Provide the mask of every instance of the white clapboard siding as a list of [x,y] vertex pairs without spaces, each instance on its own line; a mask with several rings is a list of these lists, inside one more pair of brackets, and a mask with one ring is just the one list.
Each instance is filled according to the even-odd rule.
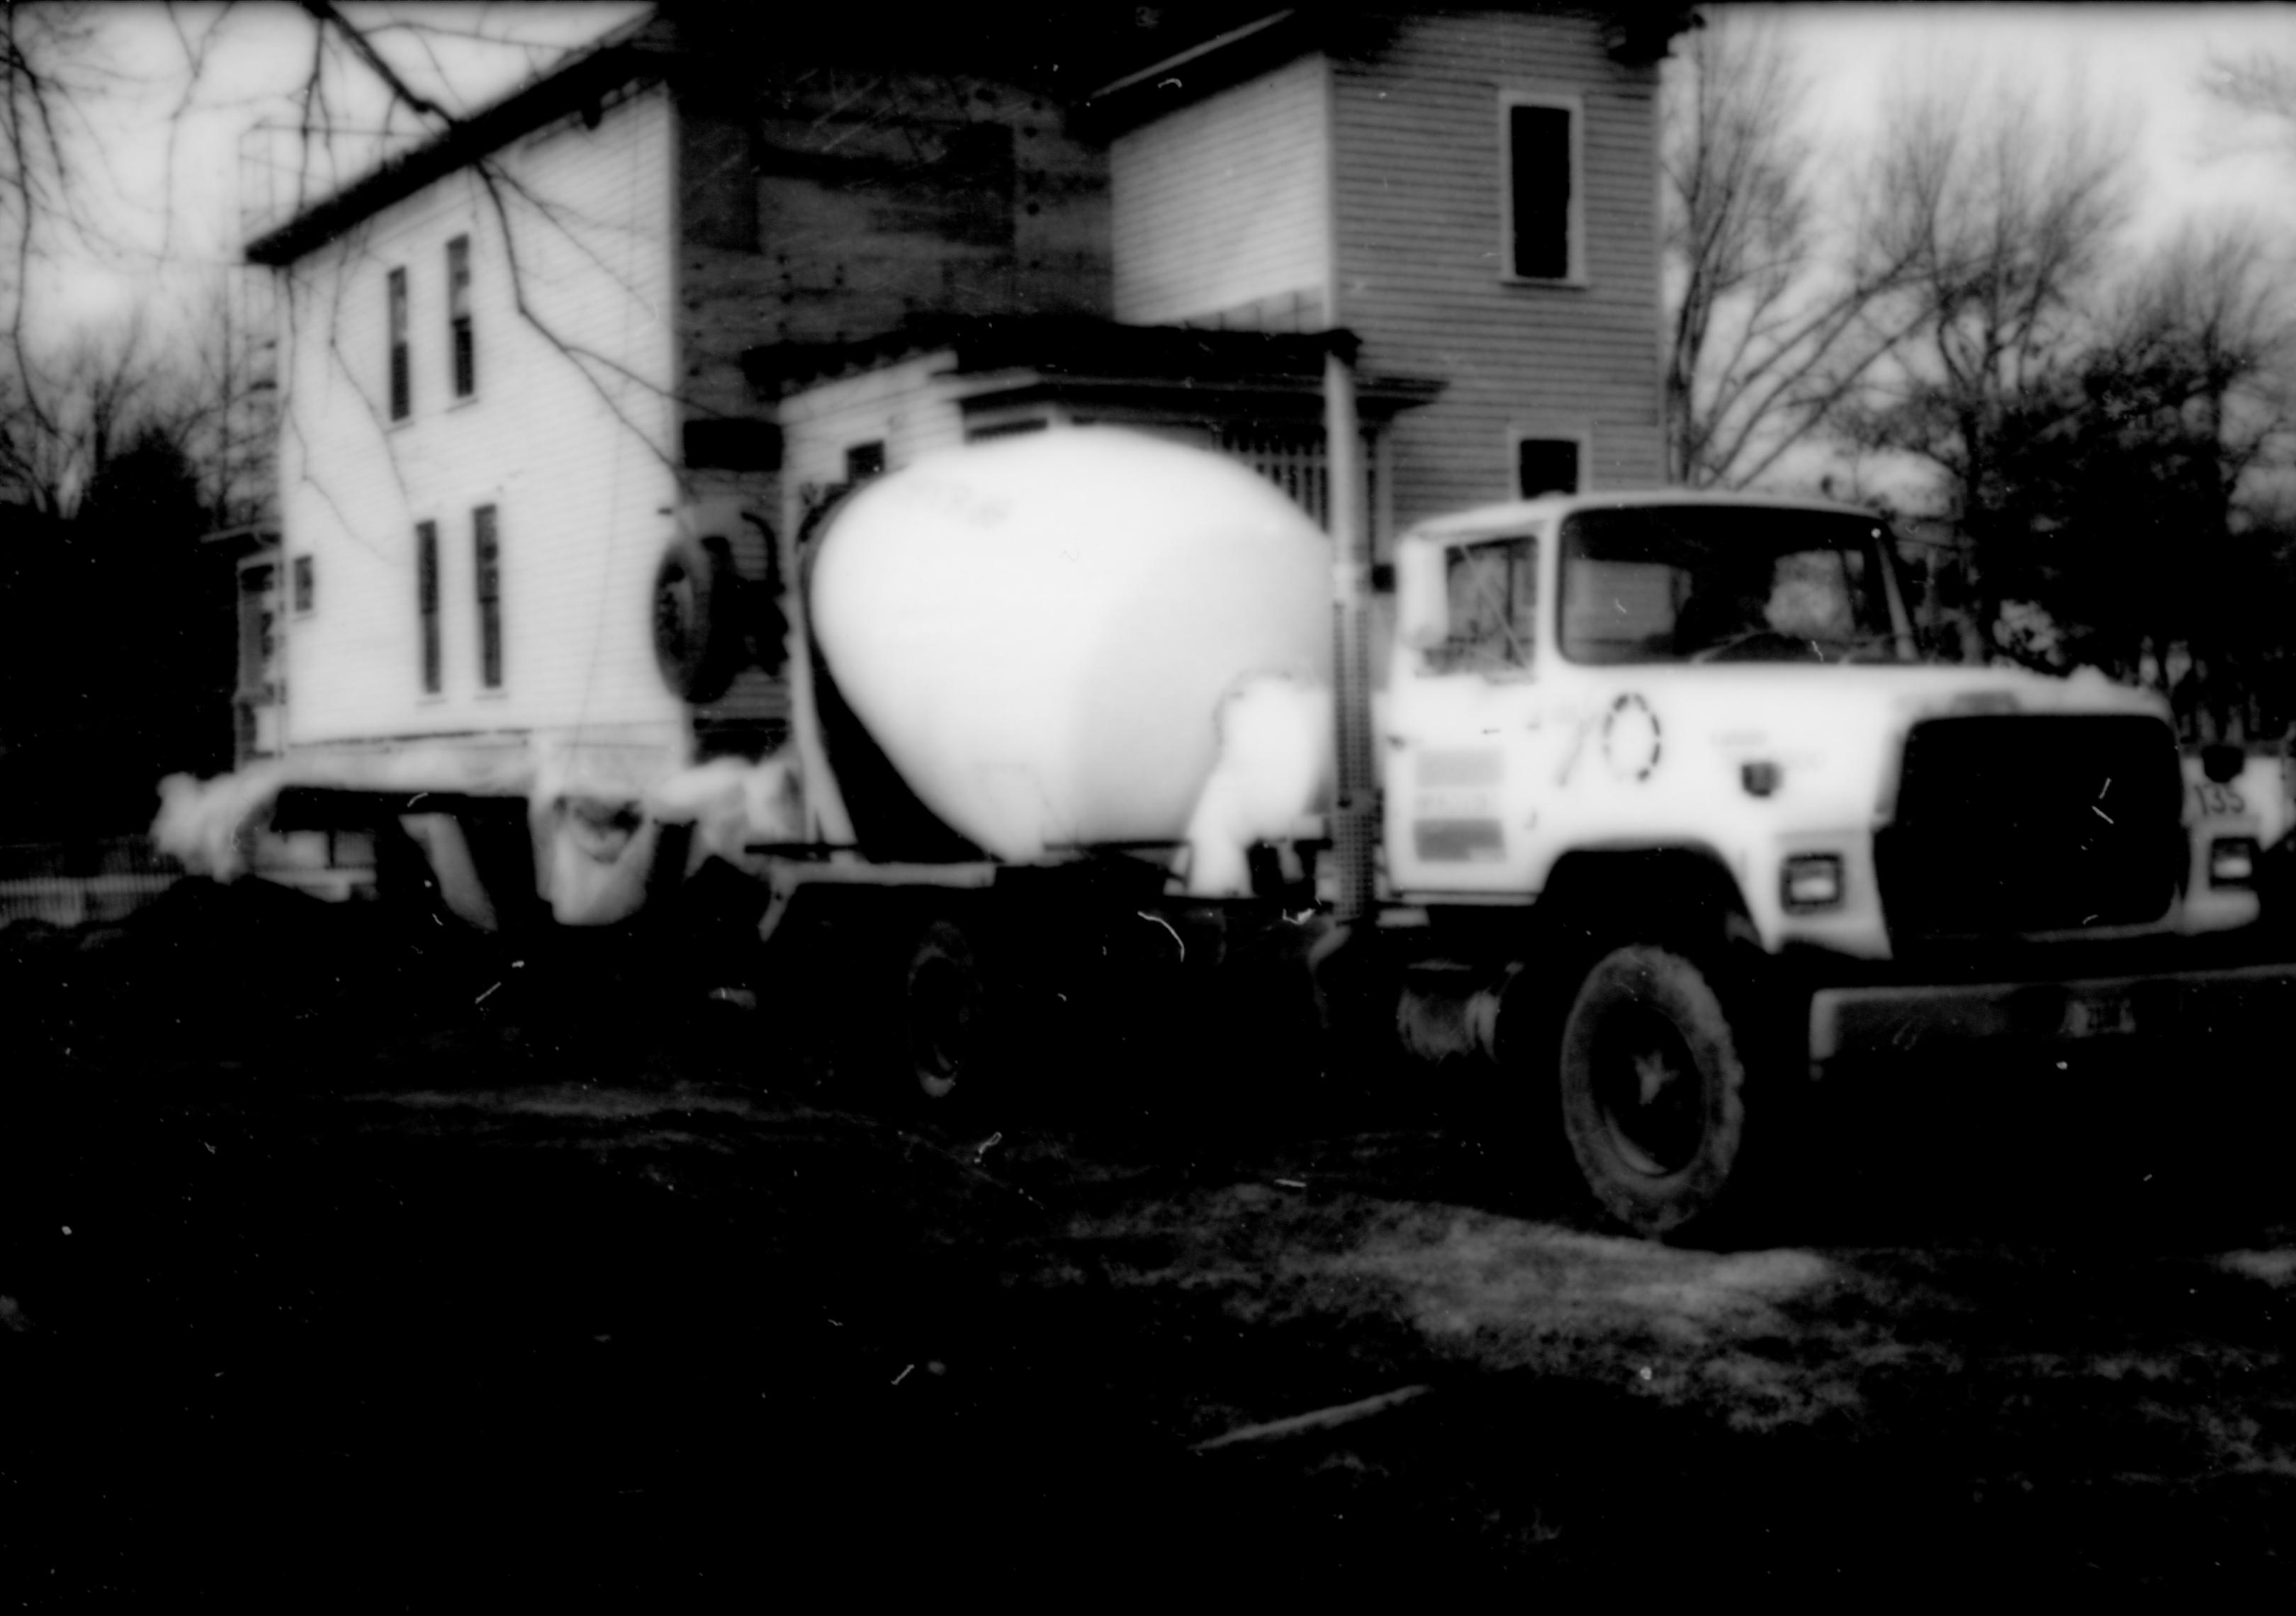
[[[1587,436],[1592,450],[1593,487],[1652,485],[1661,480],[1655,160],[1655,69],[1616,64],[1603,51],[1599,21],[1588,16],[1486,12],[1399,20],[1374,56],[1332,62],[1337,293],[1334,321],[1361,336],[1366,369],[1443,378],[1447,385],[1437,401],[1398,417],[1392,439],[1395,518],[1399,522],[1513,494],[1511,431]],[[1509,91],[1575,97],[1582,110],[1584,284],[1510,283],[1502,262],[1504,214],[1501,95]]]
[[1133,324],[1259,323],[1253,311],[1279,308],[1309,327],[1321,325],[1329,305],[1330,177],[1325,66],[1321,55],[1309,55],[1179,110],[1116,139],[1110,149],[1115,318]]
[[898,469],[934,450],[955,446],[964,440],[962,414],[947,381],[934,381],[951,368],[952,358],[945,349],[863,373],[818,382],[791,393],[781,401],[779,417],[783,435],[784,522],[793,533],[814,499],[846,480],[846,451],[869,442],[883,444],[886,469]]
[[[316,611],[285,615],[289,745],[503,730],[676,745],[685,720],[652,662],[649,595],[674,504],[672,152],[667,96],[655,89],[619,102],[592,128],[570,119],[496,156],[509,178],[490,191],[474,170],[463,170],[391,207],[283,271],[289,283],[281,477],[284,554],[315,562]],[[472,513],[490,504],[496,511],[504,644],[502,689],[481,689]],[[428,519],[439,529],[443,688],[436,697],[422,693],[414,525]],[[453,398],[446,243],[470,235],[477,391],[468,400]],[[413,388],[409,419],[390,422],[386,274],[407,269]]]

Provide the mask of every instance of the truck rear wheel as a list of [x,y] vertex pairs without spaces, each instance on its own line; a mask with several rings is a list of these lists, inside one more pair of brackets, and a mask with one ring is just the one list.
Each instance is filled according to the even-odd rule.
[[1607,954],[1587,975],[1563,1023],[1559,1074],[1562,1117],[1569,1143],[1586,1182],[1603,1210],[1639,1235],[1657,1238],[1710,1225],[1738,1176],[1745,1134],[1742,1044],[1709,975],[1693,959],[1664,948],[1634,945]]
[[933,919],[918,931],[901,972],[897,1054],[920,1095],[931,1102],[951,1102],[976,1092],[989,1058],[992,1036],[989,988],[978,955],[965,931],[952,922]]

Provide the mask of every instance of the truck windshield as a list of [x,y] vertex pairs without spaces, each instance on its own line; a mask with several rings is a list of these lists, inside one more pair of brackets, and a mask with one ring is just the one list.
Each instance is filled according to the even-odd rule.
[[1579,511],[1565,518],[1560,531],[1562,650],[1571,661],[1598,664],[1715,661],[1897,661],[1906,660],[1895,630],[1888,590],[1884,529],[1870,518],[1839,513],[1742,506],[1659,505]]

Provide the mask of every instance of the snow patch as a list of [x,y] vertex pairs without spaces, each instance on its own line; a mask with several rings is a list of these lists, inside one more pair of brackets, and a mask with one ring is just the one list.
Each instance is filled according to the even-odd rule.
[[1772,1330],[1777,1304],[1814,1289],[1833,1276],[1833,1267],[1814,1253],[1790,1249],[1726,1255],[1703,1253],[1507,1220],[1462,1216],[1432,1244],[1374,1239],[1348,1260],[1349,1266],[1397,1281],[1413,1297],[1423,1324],[1437,1333],[1462,1333],[1490,1328],[1645,1328],[1687,1339]]
[[2218,1259],[2218,1265],[2230,1271],[2280,1288],[2296,1283],[2296,1249],[2282,1248],[2271,1250],[2245,1250],[2225,1253]]
[[[160,783],[160,808],[151,830],[154,844],[194,874],[228,882],[248,874],[255,844],[281,792],[297,786],[408,796],[417,805],[424,792],[524,800],[534,837],[537,884],[561,924],[601,926],[625,918],[644,903],[660,821],[646,811],[651,785],[677,780],[666,749],[650,745],[518,742],[477,745],[440,742],[305,751],[258,761],[212,780],[176,774]],[[424,851],[450,907],[473,924],[490,927],[496,915],[459,829],[447,816],[418,813],[400,817],[400,824]],[[739,771],[721,769],[688,794],[704,799]],[[772,783],[739,780],[734,793],[771,795]],[[711,833],[740,838],[721,811],[711,821]]]
[[160,809],[150,833],[157,850],[182,863],[188,873],[226,882],[247,871],[252,833],[258,816],[265,814],[285,780],[278,765],[259,764],[205,782],[187,774],[168,775],[160,783]]
[[1334,725],[1332,692],[1322,684],[1277,674],[1243,680],[1221,704],[1218,716],[1218,752],[1188,824],[1189,891],[1193,896],[1242,896],[1250,891],[1246,850],[1255,842],[1284,843],[1295,839],[1329,789]]

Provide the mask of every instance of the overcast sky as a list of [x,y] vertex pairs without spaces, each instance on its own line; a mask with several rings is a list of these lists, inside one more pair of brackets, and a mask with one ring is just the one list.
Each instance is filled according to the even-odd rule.
[[2194,208],[2255,207],[2296,215],[2296,164],[2286,144],[2263,150],[2255,129],[2230,118],[2202,92],[2202,80],[2212,59],[2235,59],[2259,52],[2296,60],[2296,5],[1885,5],[1831,4],[1758,8],[1781,19],[1814,83],[1816,122],[1824,138],[1851,146],[1869,137],[1889,97],[1939,83],[1966,85],[1980,94],[1995,82],[2016,86],[2049,103],[2079,97],[2110,127],[2135,127],[2143,179],[2142,227],[2159,230]]
[[[296,98],[309,78],[314,26],[300,8],[280,0],[246,0],[236,5],[119,4],[92,8],[100,39],[102,86],[87,102],[77,147],[80,199],[101,229],[50,275],[44,304],[59,321],[101,319],[144,301],[166,301],[190,279],[239,262],[240,250],[267,207],[285,201],[300,109]],[[377,33],[376,44],[418,91],[466,110],[496,99],[565,49],[607,32],[646,9],[638,4],[351,5],[342,9],[360,22],[414,23]],[[385,104],[366,74],[329,74],[332,119],[349,130],[371,129]],[[373,147],[350,138],[342,149],[346,178],[373,160]]]
[[[2049,100],[2079,89],[2110,121],[2138,127],[2146,227],[2166,229],[2195,207],[2252,206],[2296,217],[2296,163],[2281,149],[2236,151],[2237,127],[2201,94],[2201,79],[2211,59],[2264,49],[2296,59],[2296,6],[1906,6],[1804,5],[1777,9],[1817,87],[1817,133],[1826,152],[1848,155],[1867,139],[1888,97],[1938,79],[1980,85],[1993,78]],[[105,158],[86,193],[102,197],[114,249],[98,264],[78,261],[49,288],[51,308],[66,319],[104,315],[166,292],[190,274],[234,261],[249,222],[264,203],[264,140],[251,127],[292,119],[291,95],[308,73],[311,25],[296,7],[257,2],[222,12],[134,4],[98,8],[121,88],[90,113],[89,134],[103,140]],[[422,37],[401,30],[378,38],[411,78],[429,90],[444,84],[461,104],[480,104],[527,77],[545,49],[597,37],[644,9],[639,5],[349,6],[354,17],[411,11],[427,26]],[[201,78],[182,116],[185,38],[208,45]],[[461,33],[517,38],[528,49],[480,44]]]

